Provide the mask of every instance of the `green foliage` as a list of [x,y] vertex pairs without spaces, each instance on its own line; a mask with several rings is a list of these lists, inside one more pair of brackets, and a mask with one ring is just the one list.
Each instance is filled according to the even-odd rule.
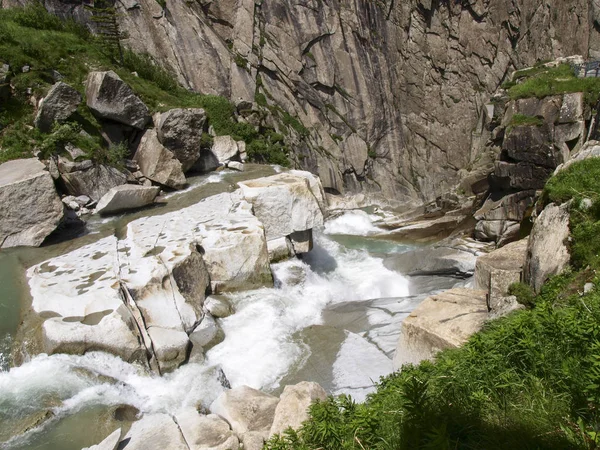
[[510,287],[509,285],[508,294],[516,296],[519,303],[525,306],[530,308],[535,306],[535,294],[530,286],[526,284],[518,282],[520,283],[513,283]]
[[544,196],[548,201],[558,203],[563,203],[571,199],[575,199],[579,202],[583,197],[594,198],[600,193],[600,159],[594,158],[590,158],[573,164],[565,170],[561,171],[547,182],[544,191]]
[[542,98],[553,95],[576,92],[584,92],[586,95],[586,100],[588,104],[596,104],[600,98],[600,78],[578,78],[574,73],[571,67],[566,63],[554,68],[548,68],[543,66],[517,72],[514,82],[519,79],[524,80],[509,87],[509,94],[512,99],[526,98],[533,97]]
[[309,132],[307,128],[295,117],[283,110],[282,117],[283,124],[292,128],[301,136],[304,137],[308,136]]
[[138,54],[128,49],[124,51],[124,67],[132,72],[136,72],[138,76],[153,83],[159,88],[167,92],[172,92],[180,89],[180,87],[176,80],[175,75],[156,62],[150,55],[144,54]]
[[539,117],[523,115],[524,114],[514,114],[511,119],[509,126],[540,126],[545,123],[543,119]]
[[288,150],[284,143],[284,137],[280,134],[275,132],[271,129],[267,129],[262,132],[263,139],[259,139],[253,140],[248,144],[247,149],[248,156],[251,161],[262,163],[277,164],[286,167],[290,167],[290,162],[288,158]]

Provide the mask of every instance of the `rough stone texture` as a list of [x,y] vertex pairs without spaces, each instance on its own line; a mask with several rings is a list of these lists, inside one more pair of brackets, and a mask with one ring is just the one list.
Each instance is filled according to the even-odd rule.
[[511,284],[522,281],[522,275],[526,257],[528,243],[529,239],[524,239],[509,244],[504,247],[477,258],[473,285],[474,289],[483,290],[488,293],[488,308],[491,312],[506,311],[506,301],[504,298],[508,296],[508,289]]
[[119,443],[120,442],[121,430],[117,429],[106,438],[100,443],[96,445],[86,448],[81,450],[116,450]]
[[204,307],[213,317],[222,318],[230,316],[233,312],[233,308],[231,304],[226,297],[222,296],[211,296],[206,298],[204,305]]
[[[311,137],[305,140],[292,126],[283,125],[263,106],[258,121],[290,130],[288,143],[301,167],[320,175],[325,187],[339,192],[362,189],[389,201],[431,200],[458,184],[460,170],[479,159],[476,143],[486,138],[480,128],[490,96],[515,68],[528,67],[541,60],[575,54],[592,57],[600,55],[600,37],[592,25],[598,22],[598,3],[585,0],[538,0],[446,2],[422,0],[367,2],[344,2],[337,0],[316,6],[311,2],[255,2],[251,0],[187,2],[168,2],[165,10],[154,0],[141,0],[116,3],[121,29],[128,31],[124,44],[141,53],[148,53],[173,71],[184,86],[206,94],[224,95],[239,104],[253,102],[256,89],[272,104],[299,118]],[[72,16],[83,22],[90,16],[81,5],[65,0],[45,0],[46,7],[62,17]],[[23,4],[26,0],[5,0],[4,6]]]
[[570,202],[559,206],[551,204],[545,208],[535,221],[529,240],[527,251],[527,257],[524,272],[524,281],[530,284],[537,294],[540,290],[543,284],[550,276],[561,273],[568,264],[570,259],[567,240],[570,234],[569,225],[569,214]]
[[238,437],[233,434],[228,423],[216,415],[212,414],[204,416],[200,415],[194,408],[190,408],[176,414],[176,419],[185,440],[190,450],[236,450],[240,447]]
[[262,450],[264,446],[265,439],[263,434],[258,432],[248,432],[243,434],[241,438],[244,450]]
[[193,108],[187,109],[173,109],[159,115],[156,120],[157,136],[162,145],[171,151],[181,163],[184,174],[192,168],[200,156],[200,145],[206,121],[206,114],[203,109]]
[[188,334],[183,331],[151,326],[148,331],[158,363],[158,365],[162,374],[175,370],[185,361],[189,344]]
[[35,126],[43,132],[47,132],[51,131],[54,122],[61,122],[67,119],[70,115],[74,113],[82,100],[81,94],[76,90],[64,82],[57,82],[50,90],[47,95],[40,103],[38,111],[34,121]]
[[580,150],[577,154],[573,155],[572,157],[563,164],[556,168],[555,175],[561,171],[566,169],[576,162],[591,158],[596,158],[600,157],[600,142],[596,141],[588,141]]
[[288,236],[293,233],[310,230],[323,224],[323,214],[320,206],[307,179],[297,174],[283,173],[269,177],[237,183],[241,189],[244,198],[253,205],[254,214],[263,223],[268,241]]
[[318,383],[305,381],[294,385],[287,385],[284,389],[276,408],[273,423],[270,430],[270,436],[277,434],[282,434],[286,429],[290,427],[295,430],[299,429],[304,421],[309,418],[308,411],[311,404],[318,400],[324,401],[328,396],[325,391]]
[[52,178],[43,165],[38,159],[13,160],[0,165],[0,205],[2,205],[2,214],[0,220],[0,247],[5,248],[19,246],[39,246],[49,234],[53,232],[62,220],[64,216],[64,207],[56,191]]
[[226,420],[230,424],[233,431],[239,436],[249,431],[254,431],[261,432],[267,437],[273,422],[275,412],[279,399],[277,398],[246,386],[241,386],[224,392],[214,401],[210,407],[211,412],[220,416]]
[[448,348],[455,348],[465,343],[470,336],[481,329],[488,315],[485,291],[460,288],[456,288],[427,298],[403,321],[401,333],[394,358],[394,367],[398,369],[405,363],[416,364],[423,360],[432,358],[438,351]]
[[144,415],[140,420],[133,423],[130,430],[125,436],[122,441],[127,441],[127,445],[123,447],[128,450],[190,450],[178,426],[175,422],[172,417],[166,414],[155,414],[151,415]]
[[173,153],[162,145],[159,140],[155,129],[150,129],[145,132],[141,140],[133,160],[139,165],[141,171],[145,177],[155,182],[173,189],[182,189],[187,183],[181,162],[177,159]]
[[137,97],[133,91],[117,74],[112,71],[106,72],[91,72],[88,76],[86,84],[86,98],[87,106],[98,116],[104,119],[112,120],[139,129],[143,129],[150,119],[148,109],[144,103]]
[[102,215],[106,215],[127,210],[143,207],[153,203],[160,189],[159,187],[148,187],[136,185],[122,185],[113,188],[102,197],[95,208],[95,212]]
[[115,168],[109,166],[80,163],[72,167],[65,165],[59,160],[58,169],[66,189],[70,195],[77,196],[85,195],[95,201],[99,201],[112,188],[126,184],[127,180],[126,175]]

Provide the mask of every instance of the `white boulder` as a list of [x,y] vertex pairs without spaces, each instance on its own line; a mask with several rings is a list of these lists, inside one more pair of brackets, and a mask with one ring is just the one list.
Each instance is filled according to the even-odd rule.
[[308,420],[309,416],[309,407],[318,400],[323,401],[327,399],[327,394],[323,388],[317,383],[304,381],[295,385],[286,385],[275,411],[274,420],[270,430],[270,436],[277,434],[282,434],[286,429],[291,428],[295,430],[299,429],[304,421]]
[[113,188],[102,197],[95,208],[95,213],[102,215],[106,215],[124,211],[143,207],[153,203],[160,190],[160,187],[149,187],[127,184],[119,186]]
[[176,414],[176,419],[187,444],[190,450],[237,450],[239,447],[239,441],[237,436],[233,434],[228,423],[216,415],[210,414],[205,416],[201,415],[192,407]]

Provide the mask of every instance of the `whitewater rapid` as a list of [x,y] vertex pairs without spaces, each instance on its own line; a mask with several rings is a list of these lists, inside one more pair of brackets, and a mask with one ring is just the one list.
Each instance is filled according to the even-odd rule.
[[[232,387],[245,385],[271,392],[276,391],[291,373],[302,368],[319,348],[312,348],[298,335],[323,324],[322,314],[325,309],[343,303],[372,299],[409,296],[409,284],[406,278],[385,268],[381,259],[373,256],[365,249],[344,247],[332,236],[347,234],[367,236],[378,231],[368,214],[358,212],[345,214],[327,223],[322,233],[315,233],[315,248],[302,259],[294,259],[271,266],[276,282],[275,287],[233,294],[228,296],[235,309],[235,314],[219,321],[226,338],[207,353],[205,362],[201,364],[188,364],[162,377],[148,375],[140,368],[105,353],[90,353],[82,356],[64,355],[38,355],[21,366],[0,372],[0,427],[41,410],[51,410],[55,420],[97,406],[131,405],[144,413],[166,413],[171,414],[190,406],[206,408],[224,390],[218,376],[221,368]],[[341,330],[340,345],[334,351],[331,377],[330,393],[358,393],[361,401],[380,376],[392,372],[391,360],[380,348],[360,335]],[[8,442],[3,448],[12,448]]]

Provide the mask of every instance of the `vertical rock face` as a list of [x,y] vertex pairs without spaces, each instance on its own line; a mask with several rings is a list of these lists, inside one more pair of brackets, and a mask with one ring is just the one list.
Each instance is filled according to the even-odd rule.
[[[320,176],[326,188],[338,192],[363,190],[392,201],[430,200],[456,186],[459,171],[479,159],[476,143],[482,138],[479,127],[487,101],[512,70],[559,56],[578,54],[593,57],[600,55],[600,35],[593,30],[600,22],[599,2],[584,0],[473,0],[468,2],[425,0],[354,2],[309,0],[304,2],[235,0],[188,2],[168,1],[164,10],[156,0],[140,0],[133,2],[116,1],[121,29],[127,33],[126,45],[151,55],[174,71],[182,85],[205,94],[223,95],[235,101],[255,102],[266,115],[261,124],[286,130],[297,165]],[[83,1],[45,0],[46,8],[61,16],[86,21]],[[5,0],[4,6],[21,5],[27,0]],[[569,125],[560,132],[571,133],[575,127]]]

